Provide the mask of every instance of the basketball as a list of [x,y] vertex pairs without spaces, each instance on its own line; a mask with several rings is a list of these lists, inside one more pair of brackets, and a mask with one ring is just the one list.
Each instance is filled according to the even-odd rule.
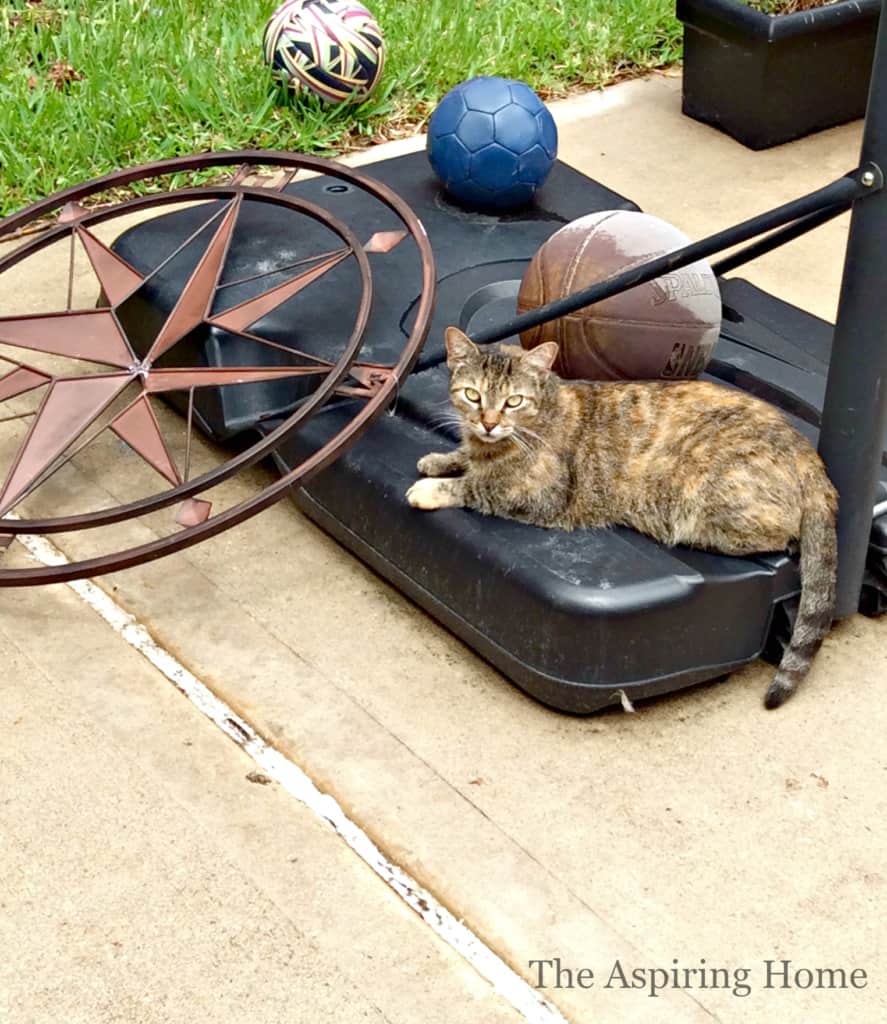
[[[560,345],[555,371],[564,378],[594,380],[684,379],[698,376],[705,368],[719,336],[722,304],[717,279],[706,261],[701,261],[520,334],[521,345],[528,350],[551,340]],[[687,245],[691,241],[675,227],[651,215],[628,211],[607,211],[587,215],[562,227],[540,247],[524,275],[517,298],[520,314],[580,290]]]

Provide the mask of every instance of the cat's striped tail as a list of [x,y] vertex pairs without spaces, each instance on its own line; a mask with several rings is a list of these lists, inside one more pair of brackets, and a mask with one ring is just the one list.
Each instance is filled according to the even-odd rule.
[[806,675],[814,658],[831,626],[834,617],[837,558],[836,518],[837,496],[820,463],[806,481],[800,533],[800,560],[801,592],[798,611],[791,639],[764,699],[765,706],[770,709],[782,706]]

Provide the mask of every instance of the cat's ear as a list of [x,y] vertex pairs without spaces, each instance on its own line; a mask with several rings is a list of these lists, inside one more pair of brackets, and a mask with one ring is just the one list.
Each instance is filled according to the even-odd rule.
[[525,352],[522,358],[523,363],[539,370],[548,371],[552,368],[557,358],[559,347],[556,342],[548,342],[539,345],[532,349]]
[[457,363],[473,358],[479,354],[477,347],[462,331],[452,326],[446,329],[445,338],[448,365],[451,367]]

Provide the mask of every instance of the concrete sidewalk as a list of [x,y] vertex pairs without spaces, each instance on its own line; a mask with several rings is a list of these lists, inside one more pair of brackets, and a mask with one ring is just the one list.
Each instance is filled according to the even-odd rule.
[[[100,581],[104,589],[149,627],[154,637],[337,801],[383,850],[530,983],[545,982],[544,994],[569,1021],[880,1022],[887,1019],[883,745],[887,713],[876,692],[887,674],[887,622],[853,619],[834,630],[802,691],[779,713],[765,713],[760,702],[769,668],[753,665],[728,680],[649,703],[632,716],[616,712],[580,719],[558,715],[532,702],[285,503],[195,550]],[[0,1018],[12,1021],[288,1021],[495,1022],[523,1018],[414,914],[336,837],[278,787],[247,781],[252,764],[66,587],[0,593],[4,743],[0,764]],[[655,76],[556,105],[563,159],[697,237],[819,186],[854,166],[861,128],[855,124],[758,154],[680,115],[680,79]],[[843,217],[747,269],[753,282],[822,316],[833,318],[847,226]],[[779,972],[801,968],[867,971],[865,988],[766,987],[768,960]],[[99,501],[111,499],[119,481],[95,464],[68,481]],[[697,973],[651,997],[652,968],[697,968]],[[137,543],[169,527],[153,518],[119,527],[121,542]],[[222,487],[227,500],[253,493],[264,473],[254,469]],[[71,558],[88,551],[89,537],[65,537],[59,544]],[[694,984],[705,966],[723,969],[718,988]],[[529,962],[556,959],[574,974],[560,977]],[[576,982],[580,968],[593,969],[593,987]]]
[[519,1021],[467,964],[394,898],[343,842],[273,783],[266,782],[248,759],[66,587],[20,593],[4,603],[0,627],[2,755],[0,759],[0,952],[0,1020],[7,1022],[127,1022],[352,1022],[429,1021]]

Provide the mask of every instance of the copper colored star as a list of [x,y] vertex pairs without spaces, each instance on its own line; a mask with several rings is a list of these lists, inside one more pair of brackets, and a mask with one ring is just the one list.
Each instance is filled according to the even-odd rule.
[[[258,295],[214,315],[211,311],[241,204],[238,194],[204,224],[204,229],[219,221],[207,246],[145,356],[139,357],[126,335],[118,309],[158,271],[143,276],[76,221],[86,212],[77,206],[66,209],[59,220],[72,222],[72,232],[87,254],[109,304],[106,308],[0,318],[0,344],[97,363],[102,372],[55,375],[4,356],[13,368],[0,378],[0,402],[45,387],[38,409],[0,489],[0,517],[5,515],[102,431],[109,428],[174,487],[184,479],[168,447],[152,405],[153,395],[185,390],[193,403],[193,390],[198,388],[326,374],[331,364],[288,349],[294,358],[304,357],[306,366],[158,367],[156,361],[202,323],[239,334],[338,265],[352,253],[348,247],[299,262],[314,264]],[[179,521],[186,525],[209,516],[210,503],[191,499],[179,511]],[[110,409],[128,388],[135,393],[120,412]],[[277,348],[283,347],[249,333],[250,340]],[[397,243],[387,238],[372,240],[372,245]]]

